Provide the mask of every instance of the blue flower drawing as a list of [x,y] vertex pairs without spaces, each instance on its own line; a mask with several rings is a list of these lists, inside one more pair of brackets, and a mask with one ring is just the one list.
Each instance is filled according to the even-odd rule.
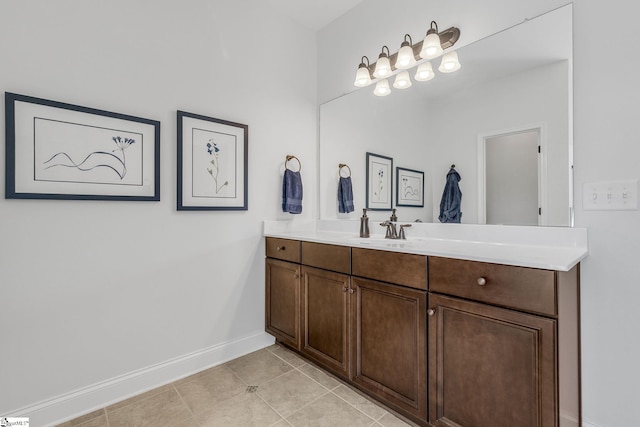
[[214,181],[215,189],[216,194],[218,194],[222,188],[228,185],[228,181],[226,181],[222,184],[218,186],[218,179],[220,171],[220,159],[221,151],[217,144],[211,138],[206,146],[208,154],[212,156],[210,163],[212,166],[211,168],[207,168],[208,173],[209,173]]
[[374,191],[374,195],[376,196],[377,200],[381,200],[383,189],[384,191],[384,173],[383,169],[379,169],[378,173],[378,186],[377,191]]
[[[112,170],[122,180],[125,176],[127,172],[125,151],[136,141],[131,138],[124,138],[120,136],[111,137],[117,148],[110,152],[104,151],[95,151],[88,154],[82,161],[78,163],[73,160],[70,155],[65,152],[58,152],[42,164],[49,164],[45,169],[56,167],[74,168],[83,172],[87,172],[99,168],[106,168]],[[121,155],[114,154],[118,151]]]

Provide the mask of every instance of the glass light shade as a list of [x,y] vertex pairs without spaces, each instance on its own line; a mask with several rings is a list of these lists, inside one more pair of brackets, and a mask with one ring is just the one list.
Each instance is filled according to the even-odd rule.
[[397,89],[404,89],[410,87],[412,84],[408,71],[403,71],[399,73],[398,73],[393,84],[393,87]]
[[432,79],[435,75],[431,62],[426,62],[419,65],[417,69],[416,73],[414,77],[416,81],[427,81]]
[[449,73],[457,71],[461,68],[458,58],[457,52],[453,51],[452,52],[448,52],[442,57],[442,61],[439,67],[439,71],[443,73]]
[[369,69],[363,64],[361,64],[356,73],[355,81],[354,82],[354,86],[359,87],[363,87],[367,86],[371,84],[371,80],[369,72]]
[[379,81],[378,81],[374,90],[374,95],[379,96],[386,96],[390,94],[390,89],[388,80],[384,79]]
[[392,73],[391,65],[388,56],[381,56],[376,63],[374,71],[373,76],[377,78],[384,78],[390,76]]
[[415,66],[416,62],[414,54],[413,49],[410,44],[403,44],[398,53],[396,60],[395,67],[399,69],[408,69]]
[[443,49],[442,49],[439,35],[435,32],[428,32],[423,42],[422,48],[420,53],[420,57],[424,59],[431,59],[437,57],[443,53]]

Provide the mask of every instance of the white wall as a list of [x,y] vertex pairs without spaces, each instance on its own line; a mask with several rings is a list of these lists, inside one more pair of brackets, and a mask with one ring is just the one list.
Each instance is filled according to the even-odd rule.
[[[582,308],[582,374],[583,414],[587,426],[626,427],[636,425],[640,416],[640,399],[637,362],[640,358],[640,343],[637,339],[637,302],[640,298],[639,273],[637,257],[640,252],[640,212],[596,212],[583,210],[581,193],[584,182],[640,178],[640,148],[637,128],[640,87],[637,83],[637,71],[640,61],[633,53],[640,34],[636,21],[640,6],[624,0],[601,2],[577,0],[574,6],[574,138],[576,226],[589,228],[590,255],[582,264],[581,274]],[[351,90],[353,74],[362,55],[373,55],[386,43],[399,43],[404,33],[416,34],[425,30],[430,20],[435,19],[443,26],[455,25],[462,29],[461,43],[467,43],[564,4],[564,0],[525,1],[491,0],[472,2],[454,0],[447,2],[402,0],[390,7],[382,0],[369,0],[320,32],[318,48],[319,58],[319,100],[324,101]],[[613,58],[625,58],[623,66],[610,69],[605,66]],[[606,31],[616,31],[615,41],[595,30],[604,26]]]
[[[281,176],[285,154],[294,154],[302,160],[305,189],[303,220],[316,216],[316,35],[288,18],[275,14],[258,0],[227,1],[115,0],[1,1],[0,6],[0,90],[19,93],[161,121],[161,202],[147,202],[0,200],[0,343],[0,415],[19,415],[13,412],[25,407],[34,425],[44,425],[151,386],[268,343],[264,330],[264,259],[261,220],[291,217],[280,212]],[[176,212],[176,109],[249,124],[249,210],[242,212]],[[71,393],[90,386],[93,395],[79,403]],[[296,63],[306,64],[305,73],[291,67],[290,52],[296,52]],[[4,106],[2,102],[0,125],[4,129]],[[0,164],[4,164],[4,149],[0,152]]]

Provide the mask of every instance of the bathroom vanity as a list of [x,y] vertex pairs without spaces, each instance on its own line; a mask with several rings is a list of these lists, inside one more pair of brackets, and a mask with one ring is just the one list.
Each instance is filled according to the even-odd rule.
[[390,240],[377,236],[363,240],[344,230],[356,223],[348,221],[320,221],[304,230],[278,230],[279,224],[265,224],[266,248],[266,330],[286,346],[422,426],[580,426],[579,285],[579,261],[586,256],[586,230],[519,227],[499,227],[430,224],[414,227],[408,241]]

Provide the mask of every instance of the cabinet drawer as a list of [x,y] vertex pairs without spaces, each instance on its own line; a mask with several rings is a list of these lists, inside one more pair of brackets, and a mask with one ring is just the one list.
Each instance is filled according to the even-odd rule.
[[555,275],[554,271],[454,259],[434,257],[429,257],[429,291],[457,296],[490,304],[553,316],[557,315]]
[[352,275],[398,284],[425,290],[427,289],[427,256],[359,248],[352,248]]
[[279,259],[296,263],[300,263],[301,255],[301,242],[299,241],[286,239],[267,237],[266,240],[266,255],[267,257]]
[[341,246],[308,242],[302,242],[302,264],[323,269],[334,271],[346,274],[351,274],[351,248],[346,246]]

